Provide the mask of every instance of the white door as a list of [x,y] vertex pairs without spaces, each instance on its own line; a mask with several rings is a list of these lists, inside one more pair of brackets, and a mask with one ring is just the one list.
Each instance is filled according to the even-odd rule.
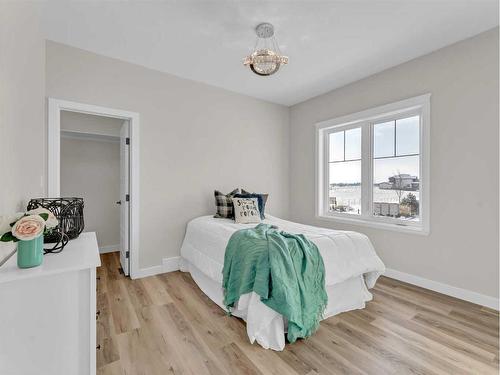
[[129,227],[130,213],[129,190],[129,149],[130,145],[129,138],[129,121],[124,121],[120,133],[120,201],[118,202],[120,205],[120,263],[125,275],[129,276]]

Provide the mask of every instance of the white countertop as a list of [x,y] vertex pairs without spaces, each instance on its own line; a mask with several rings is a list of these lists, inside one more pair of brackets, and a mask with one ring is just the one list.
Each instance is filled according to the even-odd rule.
[[68,242],[62,252],[58,253],[44,255],[43,263],[37,267],[25,269],[21,269],[17,267],[17,254],[14,254],[4,265],[0,266],[0,283],[10,282],[12,281],[49,275],[98,267],[101,265],[98,246],[95,232],[81,233],[79,237]]

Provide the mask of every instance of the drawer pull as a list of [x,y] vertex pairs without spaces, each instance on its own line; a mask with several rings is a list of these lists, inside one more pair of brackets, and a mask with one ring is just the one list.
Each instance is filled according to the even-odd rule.
[[96,350],[100,350],[101,348],[100,344],[96,346]]
[[96,321],[99,317],[101,312],[99,311],[101,310],[97,310],[96,313]]

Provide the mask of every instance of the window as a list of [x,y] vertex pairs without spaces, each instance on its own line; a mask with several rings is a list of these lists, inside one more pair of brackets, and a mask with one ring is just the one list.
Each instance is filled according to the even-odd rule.
[[350,222],[382,228],[421,233],[429,233],[429,199],[428,195],[429,155],[429,124],[430,95],[421,96],[317,124],[317,215],[321,218]]

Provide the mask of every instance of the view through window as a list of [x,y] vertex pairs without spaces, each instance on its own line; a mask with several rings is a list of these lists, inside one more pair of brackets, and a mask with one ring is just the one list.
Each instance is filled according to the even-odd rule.
[[332,133],[331,132],[329,142],[329,209],[333,211],[359,215],[361,212],[361,127]]
[[419,220],[419,186],[420,182],[419,173],[420,158],[419,153],[419,115],[381,123],[373,124],[373,216],[386,216],[409,220]]

